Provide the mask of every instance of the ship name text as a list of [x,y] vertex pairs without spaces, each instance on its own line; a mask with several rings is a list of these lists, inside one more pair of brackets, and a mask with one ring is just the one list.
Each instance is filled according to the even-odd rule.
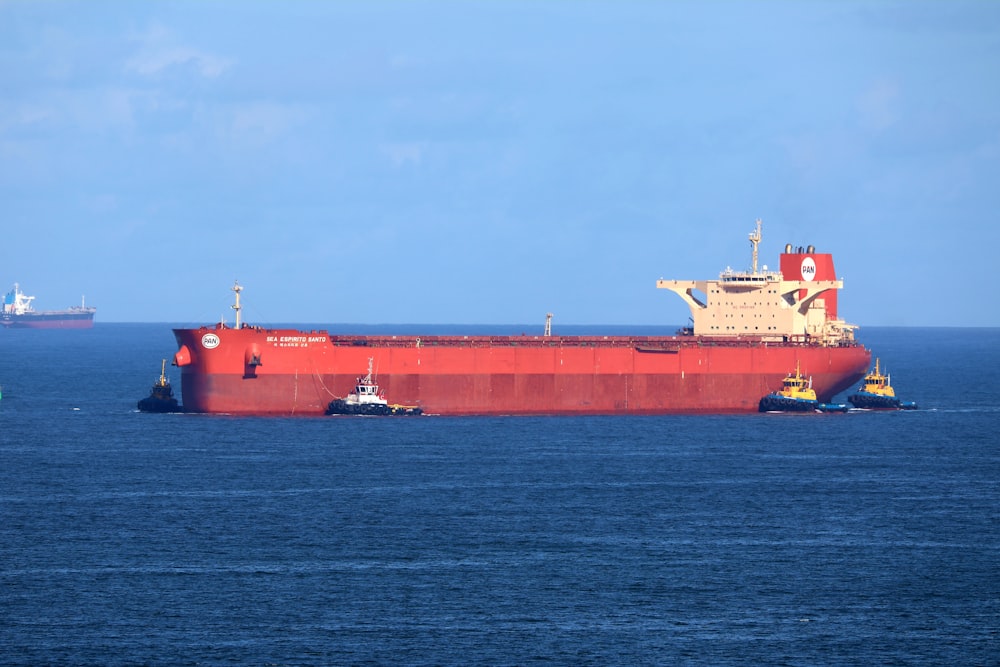
[[310,343],[324,343],[328,341],[327,336],[310,336],[303,335],[299,336],[266,336],[267,343],[289,346],[298,346],[307,345]]

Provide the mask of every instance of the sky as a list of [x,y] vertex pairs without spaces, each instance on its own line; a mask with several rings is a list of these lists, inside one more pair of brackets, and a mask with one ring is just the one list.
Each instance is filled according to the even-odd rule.
[[1000,326],[997,274],[1000,218],[1000,1],[519,1],[92,1],[0,0],[0,288],[19,283],[40,311],[85,303],[98,307],[97,321],[205,324],[232,317],[232,284],[243,285],[244,320],[259,323],[370,323],[543,324],[548,311],[562,324],[681,325],[690,313],[678,296],[655,288],[656,279],[712,279],[727,267],[748,268],[755,219],[763,220],[762,262],[775,267],[786,242],[832,253],[844,285],[838,305],[843,319],[864,326]]

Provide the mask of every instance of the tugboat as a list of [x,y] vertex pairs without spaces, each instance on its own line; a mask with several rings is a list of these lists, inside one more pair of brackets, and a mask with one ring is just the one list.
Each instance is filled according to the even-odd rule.
[[330,402],[325,413],[329,415],[355,415],[378,416],[405,415],[410,416],[422,414],[422,409],[416,406],[390,405],[382,395],[378,386],[372,378],[372,367],[373,359],[369,357],[367,376],[357,378],[357,383],[353,391],[344,398],[336,399]]
[[847,412],[847,406],[843,404],[832,404],[820,403],[812,386],[811,378],[807,378],[801,375],[799,366],[797,363],[794,373],[790,373],[784,378],[781,389],[764,396],[759,403],[759,412]]
[[161,375],[152,387],[149,396],[138,401],[137,407],[141,412],[162,413],[178,412],[182,411],[179,407],[177,399],[173,397],[172,390],[169,380],[165,377],[165,358],[161,365]]
[[863,383],[857,394],[849,395],[848,400],[855,408],[865,409],[902,410],[917,409],[916,402],[901,401],[895,396],[895,392],[890,382],[890,377],[888,373],[884,374],[880,372],[879,361],[876,357],[875,368],[864,377]]

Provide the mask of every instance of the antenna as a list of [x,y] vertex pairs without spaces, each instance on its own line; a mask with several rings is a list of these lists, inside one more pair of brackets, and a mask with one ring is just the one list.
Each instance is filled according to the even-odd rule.
[[236,312],[235,323],[235,329],[241,329],[241,316],[240,293],[243,288],[238,283],[238,281],[234,281],[234,285],[231,289],[235,294],[235,304],[231,308]]

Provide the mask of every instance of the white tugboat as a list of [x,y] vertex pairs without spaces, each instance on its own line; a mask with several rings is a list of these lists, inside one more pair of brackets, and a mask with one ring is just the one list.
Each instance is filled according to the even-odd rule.
[[379,416],[402,415],[422,415],[422,409],[416,406],[390,405],[382,395],[378,386],[373,379],[372,374],[373,358],[368,359],[368,371],[366,376],[358,378],[354,390],[345,397],[333,400],[329,404],[326,411],[326,415],[360,415]]

